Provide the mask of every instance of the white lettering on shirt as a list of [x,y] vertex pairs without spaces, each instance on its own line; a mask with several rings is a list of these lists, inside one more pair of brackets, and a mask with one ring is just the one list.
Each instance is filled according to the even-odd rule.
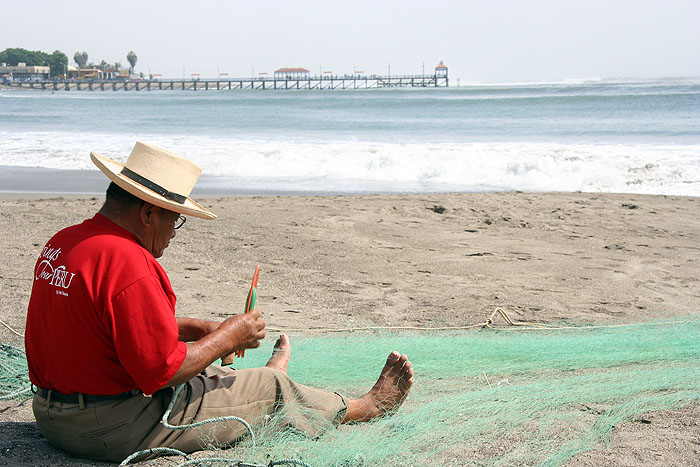
[[[49,284],[58,288],[67,289],[69,288],[76,274],[67,271],[65,265],[54,267],[51,263],[57,260],[61,252],[61,248],[55,249],[48,245],[42,251],[40,258],[45,258],[38,263],[35,272],[35,280],[43,279],[49,281]],[[57,291],[57,294],[68,296],[68,293]]]

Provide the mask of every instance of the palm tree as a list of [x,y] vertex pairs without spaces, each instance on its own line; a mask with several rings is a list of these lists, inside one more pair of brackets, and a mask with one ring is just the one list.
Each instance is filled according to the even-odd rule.
[[131,65],[130,69],[130,73],[132,72],[134,68],[138,58],[136,54],[132,51],[128,51],[130,52],[126,55],[127,60],[130,64]]
[[87,62],[88,58],[88,54],[85,52],[76,52],[74,55],[74,60],[76,64],[77,64],[79,68],[84,67]]

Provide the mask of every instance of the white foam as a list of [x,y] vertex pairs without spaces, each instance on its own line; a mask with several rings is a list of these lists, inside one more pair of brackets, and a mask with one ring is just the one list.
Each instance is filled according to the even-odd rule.
[[700,145],[606,144],[585,144],[510,142],[486,143],[397,143],[345,141],[328,142],[251,140],[209,136],[43,132],[27,132],[16,134],[0,130],[0,165],[68,169],[95,169],[89,158],[90,151],[124,162],[135,140],[143,140],[177,152],[199,164],[206,174],[253,180],[259,188],[277,189],[282,179],[287,189],[307,190],[376,191],[467,191],[496,189],[534,191],[627,192],[700,196]]

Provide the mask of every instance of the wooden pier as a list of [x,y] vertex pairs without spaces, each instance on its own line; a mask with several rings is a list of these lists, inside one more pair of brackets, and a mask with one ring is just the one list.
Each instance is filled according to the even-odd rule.
[[410,87],[449,87],[447,73],[437,73],[432,75],[364,76],[353,75],[294,77],[219,78],[207,79],[187,79],[175,80],[171,79],[143,80],[134,79],[126,80],[45,80],[17,82],[13,81],[0,82],[0,87],[6,87],[58,91],[135,91],[180,90],[198,91],[203,90],[309,90],[364,89]]

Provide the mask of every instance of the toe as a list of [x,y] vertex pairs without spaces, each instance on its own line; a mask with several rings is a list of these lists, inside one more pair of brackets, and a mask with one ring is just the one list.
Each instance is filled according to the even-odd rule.
[[404,354],[402,354],[393,364],[395,370],[399,371],[405,366],[408,361],[408,357]]
[[276,341],[274,347],[277,348],[285,348],[289,347],[289,339],[287,335],[283,333],[282,333],[278,339]]
[[392,365],[394,364],[400,360],[400,356],[399,352],[395,351],[392,351],[389,355],[387,359],[387,364]]

